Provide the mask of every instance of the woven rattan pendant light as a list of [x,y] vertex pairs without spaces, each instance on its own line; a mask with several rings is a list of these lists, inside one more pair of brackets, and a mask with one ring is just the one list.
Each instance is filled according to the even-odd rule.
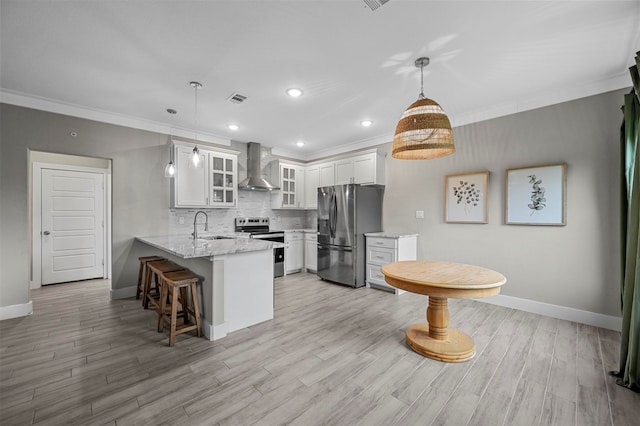
[[418,100],[411,104],[404,113],[398,123],[395,132],[392,149],[392,157],[400,159],[432,159],[452,154],[455,150],[450,121],[438,103],[425,97],[423,92],[424,80],[424,67],[429,64],[429,58],[421,57],[416,60],[415,65],[421,69],[421,90]]

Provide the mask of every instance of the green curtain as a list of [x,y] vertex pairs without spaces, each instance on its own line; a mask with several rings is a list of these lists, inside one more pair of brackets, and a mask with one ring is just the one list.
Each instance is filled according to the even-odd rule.
[[638,71],[640,67],[640,52],[637,51],[635,59],[636,65],[630,68],[634,88],[626,95],[623,109],[624,117],[621,132],[621,158],[622,162],[621,197],[621,249],[622,271],[621,284],[622,318],[623,322],[621,337],[620,370],[617,374],[619,384],[640,393],[640,226],[640,149],[638,148],[640,128],[640,76]]

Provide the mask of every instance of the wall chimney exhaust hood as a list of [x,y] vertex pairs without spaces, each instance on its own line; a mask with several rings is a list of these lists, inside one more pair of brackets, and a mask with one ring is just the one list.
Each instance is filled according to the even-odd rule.
[[238,189],[241,190],[268,191],[279,188],[262,177],[261,168],[261,147],[260,143],[250,142],[247,145],[247,178],[238,184]]

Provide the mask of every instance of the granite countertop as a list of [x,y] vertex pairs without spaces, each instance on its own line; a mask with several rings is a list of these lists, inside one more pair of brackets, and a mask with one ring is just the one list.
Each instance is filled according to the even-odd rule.
[[307,228],[298,228],[294,229],[288,229],[283,232],[296,232],[313,233],[317,233],[317,229]]
[[136,237],[137,240],[175,255],[184,258],[208,257],[254,251],[269,250],[279,247],[284,247],[285,244],[261,240],[245,238],[231,238],[210,240],[206,239],[198,239],[196,245],[191,237],[187,236],[176,236],[167,235],[163,236],[154,236]]
[[391,238],[400,238],[418,236],[420,235],[417,233],[402,233],[382,232],[376,232],[372,233],[366,233],[363,235],[370,237]]

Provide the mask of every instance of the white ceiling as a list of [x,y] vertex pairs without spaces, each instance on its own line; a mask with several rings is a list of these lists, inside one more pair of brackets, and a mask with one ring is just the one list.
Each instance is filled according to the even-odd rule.
[[[432,62],[425,70],[425,95],[441,104],[455,126],[629,86],[628,68],[640,44],[640,1],[465,1],[423,1],[393,0],[372,12],[362,0],[322,1],[61,1],[1,0],[1,57],[0,82],[3,102],[194,138],[194,92],[188,82],[199,81],[197,130],[199,139],[221,142],[232,140],[259,142],[280,154],[309,159],[390,141],[402,111],[418,97],[421,76],[413,61],[427,55]],[[304,89],[303,97],[291,99],[284,92],[292,86]],[[235,91],[249,98],[241,105],[226,100]],[[372,119],[375,125],[364,129],[359,123],[364,119]],[[225,127],[233,121],[242,127],[234,133]],[[172,119],[165,109],[174,107],[179,113]],[[302,149],[294,146],[299,139],[307,143]]]

